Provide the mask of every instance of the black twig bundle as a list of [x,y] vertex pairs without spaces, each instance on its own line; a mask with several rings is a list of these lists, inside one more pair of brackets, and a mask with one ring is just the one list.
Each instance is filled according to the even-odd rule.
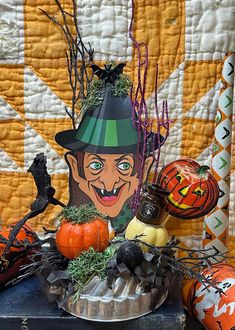
[[[152,266],[158,270],[156,276],[161,268],[163,272],[167,271],[168,275],[170,274],[180,276],[182,276],[186,278],[195,279],[205,286],[205,290],[211,286],[217,289],[219,293],[222,293],[222,289],[218,288],[218,282],[211,280],[211,276],[204,275],[203,270],[204,272],[205,268],[209,269],[214,263],[218,263],[218,258],[224,260],[229,258],[226,254],[222,253],[214,247],[205,250],[201,249],[190,249],[184,248],[179,245],[180,241],[173,237],[169,243],[165,246],[160,246],[158,247],[140,240],[141,234],[134,239],[129,241],[140,245],[144,245],[149,248],[149,252],[145,254],[145,259],[147,260],[147,264]],[[184,257],[177,257],[176,254],[177,250],[179,251],[183,251],[185,255]],[[133,273],[134,276],[139,276],[139,269],[137,268]],[[115,272],[111,271],[111,276],[116,276],[120,272]],[[151,285],[155,286],[154,282],[153,277],[151,277]],[[112,282],[113,278],[108,278],[109,282]],[[113,244],[121,242],[116,240]]]
[[[73,8],[72,13],[69,13],[65,10],[63,8],[59,0],[55,0],[55,1],[62,16],[63,24],[62,24],[57,20],[56,15],[49,15],[47,12],[40,8],[41,11],[54,23],[59,26],[62,31],[64,36],[67,43],[68,50],[66,52],[67,68],[69,77],[69,81],[72,91],[72,106],[71,113],[66,106],[65,111],[72,120],[72,124],[74,129],[76,128],[76,112],[75,110],[78,102],[86,98],[89,88],[90,82],[92,81],[93,75],[89,73],[89,68],[93,61],[94,48],[93,50],[89,42],[87,47],[83,42],[81,36],[78,25],[77,14],[77,7],[76,0],[72,0]],[[71,18],[72,20],[72,27],[71,24]]]

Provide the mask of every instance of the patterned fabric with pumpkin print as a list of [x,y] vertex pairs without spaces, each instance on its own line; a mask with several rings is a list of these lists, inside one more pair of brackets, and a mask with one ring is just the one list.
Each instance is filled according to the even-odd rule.
[[204,285],[196,281],[193,282],[189,290],[187,301],[187,306],[192,314],[208,329],[219,330],[230,330],[235,329],[235,268],[229,265],[222,264],[211,266],[210,270],[208,269],[204,271],[204,275],[208,277],[212,281],[216,281],[216,286],[224,291],[221,295],[217,289],[210,286],[206,289]]

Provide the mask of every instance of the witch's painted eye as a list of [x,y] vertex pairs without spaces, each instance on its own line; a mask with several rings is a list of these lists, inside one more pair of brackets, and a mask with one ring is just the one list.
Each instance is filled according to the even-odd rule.
[[203,196],[205,193],[206,192],[199,187],[198,187],[192,192],[195,194],[199,196]]
[[103,164],[99,162],[94,162],[90,163],[89,167],[94,170],[99,170],[103,168]]
[[121,170],[126,171],[130,169],[131,167],[131,165],[127,162],[123,162],[119,164],[118,165],[117,167]]
[[177,181],[180,183],[182,183],[184,179],[185,179],[183,175],[179,173],[177,173],[176,176]]

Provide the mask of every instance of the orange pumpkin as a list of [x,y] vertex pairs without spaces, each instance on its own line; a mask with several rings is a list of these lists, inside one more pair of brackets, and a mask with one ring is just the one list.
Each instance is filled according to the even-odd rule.
[[235,327],[235,268],[229,265],[221,263],[221,264],[211,266],[210,269],[207,269],[202,273],[213,281],[217,281],[217,287],[222,289],[224,293],[219,294],[218,290],[210,286],[206,289],[202,284],[194,280],[189,288],[186,299],[186,304],[190,312],[208,329],[217,329],[230,330]]
[[209,167],[205,166],[201,166],[196,161],[189,159],[181,159],[172,162],[163,167],[158,176],[158,184],[169,191],[171,195],[167,196],[168,204],[168,210],[170,214],[176,217],[184,219],[191,219],[203,216],[207,214],[216,206],[219,196],[220,189],[216,180],[209,171]]
[[78,208],[74,206],[67,206],[62,213],[63,218],[59,227],[56,234],[56,244],[58,249],[66,258],[71,259],[75,259],[83,251],[89,250],[90,247],[93,247],[96,251],[100,252],[104,250],[108,245],[109,241],[109,234],[108,225],[100,213],[97,212],[92,206],[83,205]]

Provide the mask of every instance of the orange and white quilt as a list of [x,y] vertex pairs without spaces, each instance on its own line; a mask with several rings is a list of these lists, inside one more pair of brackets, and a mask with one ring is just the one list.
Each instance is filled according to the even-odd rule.
[[[9,224],[17,221],[27,213],[36,193],[33,178],[27,170],[37,153],[43,152],[47,155],[49,172],[57,192],[56,197],[66,204],[68,197],[68,169],[63,157],[64,149],[55,143],[54,137],[57,132],[73,127],[63,107],[71,105],[71,95],[66,66],[65,50],[67,45],[59,28],[49,21],[39,8],[60,19],[59,12],[54,0],[0,0],[0,208],[1,222]],[[169,112],[171,123],[169,138],[162,149],[160,165],[181,157],[190,157],[205,165],[211,165],[214,140],[216,111],[218,104],[223,62],[226,53],[235,51],[235,0],[135,0],[134,35],[139,42],[144,42],[148,45],[149,57],[146,96],[148,107],[152,109],[154,101],[154,85],[156,65],[158,64],[158,101],[168,100]],[[77,0],[80,29],[84,43],[90,42],[95,51],[95,61],[102,63],[109,57],[118,62],[127,62],[126,72],[136,84],[136,55],[128,33],[132,12],[132,0]],[[181,238],[184,243],[190,246],[196,246],[200,243],[203,227],[203,219],[195,220],[180,220],[172,218],[168,224],[169,232]],[[228,174],[228,188],[230,184],[229,248],[234,255],[235,249],[235,156],[234,150],[235,138],[235,128],[233,128],[232,156],[231,169]],[[30,225],[39,232],[43,225],[49,227],[60,208],[50,205],[46,212],[31,220]],[[60,0],[61,4],[69,13],[72,9],[70,0]],[[228,101],[232,107],[232,97]]]

